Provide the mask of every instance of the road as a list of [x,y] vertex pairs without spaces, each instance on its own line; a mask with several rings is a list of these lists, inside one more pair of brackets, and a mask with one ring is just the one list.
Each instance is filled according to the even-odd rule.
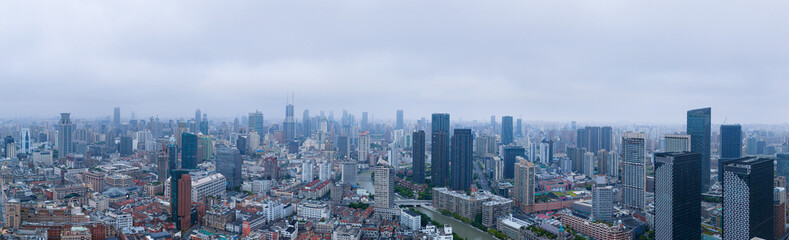
[[490,182],[487,177],[487,175],[481,170],[480,165],[481,161],[474,161],[474,173],[476,173],[478,177],[476,181],[480,186],[482,190],[491,191],[490,186]]

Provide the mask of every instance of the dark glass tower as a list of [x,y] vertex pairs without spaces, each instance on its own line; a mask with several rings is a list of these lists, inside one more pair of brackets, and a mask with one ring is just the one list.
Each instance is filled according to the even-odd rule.
[[192,206],[191,197],[191,178],[189,170],[179,169],[172,172],[171,177],[171,192],[170,196],[171,212],[171,221],[175,223],[177,229],[182,230],[186,230],[190,228],[191,222],[191,210]]
[[126,157],[132,155],[133,153],[133,140],[131,136],[123,136],[120,138],[119,151],[119,152],[122,157]]
[[508,145],[512,143],[513,141],[513,120],[512,116],[503,116],[502,118],[501,137],[503,146],[504,145]]
[[346,159],[350,158],[350,149],[349,138],[346,136],[338,136],[337,138],[337,142],[336,146],[338,150],[337,154],[338,154],[340,159]]
[[227,188],[230,189],[241,186],[242,182],[242,173],[241,173],[243,161],[240,152],[236,148],[228,146],[222,145],[217,145],[216,166],[216,171],[226,177],[227,181]]
[[197,135],[189,133],[183,132],[181,139],[182,143],[181,162],[181,168],[186,169],[197,169],[198,159],[198,140]]
[[302,136],[305,138],[307,138],[311,136],[312,130],[312,123],[310,117],[309,110],[305,109],[303,113],[302,126]]
[[742,130],[741,125],[721,125],[720,130],[720,144],[721,148],[720,153],[720,158],[718,161],[718,181],[721,182],[723,181],[723,171],[721,170],[727,160],[742,158]]
[[764,239],[773,239],[773,207],[772,209],[774,184],[773,173],[773,160],[768,158],[746,157],[729,161],[724,165],[723,198],[723,230],[722,239],[750,239],[757,237]]
[[516,161],[516,157],[520,156],[525,158],[525,148],[518,146],[509,146],[504,149],[504,164],[503,177],[506,179],[510,179],[514,178],[514,172]]
[[523,137],[522,119],[521,120],[520,118],[516,120],[515,132],[515,136],[519,137]]
[[445,113],[434,113],[432,116],[431,151],[431,175],[432,183],[439,187],[446,187],[449,174],[449,139],[450,115]]
[[247,132],[249,132],[253,130],[257,131],[259,135],[261,140],[262,140],[263,136],[265,136],[265,133],[263,133],[264,129],[264,116],[261,111],[257,111],[253,113],[249,113],[248,122],[248,128]]
[[167,146],[168,162],[168,166],[169,170],[172,170],[180,168],[178,164],[178,157],[179,153],[177,144],[175,139],[171,137]]
[[472,170],[473,146],[473,137],[471,129],[455,129],[452,138],[451,150],[452,162],[451,164],[452,168],[451,176],[452,180],[452,189],[466,191],[470,190],[473,174]]
[[710,184],[710,155],[711,151],[710,149],[711,127],[711,108],[703,108],[687,111],[687,134],[691,136],[691,152],[701,153],[701,186],[702,192],[706,192],[709,188]]
[[412,148],[413,170],[413,178],[415,182],[421,184],[425,182],[425,135],[424,131],[420,130],[412,134]]
[[776,174],[779,176],[783,176],[788,179],[789,179],[789,153],[777,153],[776,156]]
[[700,179],[701,155],[697,153],[684,152],[686,153],[655,153],[655,229],[656,239],[698,239],[701,235],[701,183]]

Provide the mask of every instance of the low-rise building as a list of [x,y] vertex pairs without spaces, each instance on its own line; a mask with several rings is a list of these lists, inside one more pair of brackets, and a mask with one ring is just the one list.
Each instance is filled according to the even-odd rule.
[[400,224],[412,230],[417,230],[421,229],[421,216],[418,214],[412,211],[404,209],[400,210],[402,211],[400,215]]
[[325,219],[329,217],[330,213],[328,206],[326,203],[315,201],[304,201],[298,205],[297,210],[297,218],[302,220],[307,219],[317,220],[318,219]]

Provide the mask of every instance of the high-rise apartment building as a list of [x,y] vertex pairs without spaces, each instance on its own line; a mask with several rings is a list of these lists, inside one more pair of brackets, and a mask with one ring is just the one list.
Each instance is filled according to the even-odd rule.
[[449,173],[449,150],[450,141],[449,143],[450,115],[445,113],[435,113],[432,115],[431,142],[431,177],[432,183],[439,187],[444,187],[448,185]]
[[473,173],[473,137],[471,129],[455,129],[452,138],[452,146],[451,144],[452,152],[451,154],[452,158],[452,178],[451,176],[453,190],[460,190],[469,191],[471,186]]
[[583,156],[583,174],[587,176],[588,178],[593,179],[594,179],[595,173],[594,163],[595,157],[594,153],[590,152],[586,152]]
[[374,171],[375,177],[374,187],[375,191],[375,201],[374,206],[376,209],[381,208],[389,209],[394,207],[394,169],[389,166],[380,165],[375,167]]
[[515,197],[515,204],[523,210],[526,206],[534,205],[534,192],[536,184],[535,173],[535,166],[530,162],[519,156],[520,157],[515,158],[519,161],[515,166],[516,167],[515,174]]
[[702,108],[700,109],[689,110],[687,113],[687,134],[691,136],[691,152],[701,153],[701,180],[702,184],[701,186],[702,192],[706,192],[709,188],[710,184],[710,158],[711,150],[710,146],[711,142],[711,108]]
[[513,133],[514,135],[513,126],[513,117],[511,116],[503,116],[502,118],[501,137],[503,146],[504,145],[508,145],[513,143]]
[[701,157],[700,153],[682,152],[655,153],[655,233],[656,239],[696,239],[701,237],[701,202],[700,179]]
[[369,162],[371,166],[374,165],[374,160],[370,160],[368,156],[370,149],[370,138],[369,133],[368,131],[364,131],[359,134],[358,141],[358,155],[357,160],[361,163],[365,163]]
[[176,228],[183,231],[188,230],[191,226],[192,193],[191,178],[189,170],[183,170],[179,169],[172,172],[170,188],[171,188],[170,198],[171,212],[171,221],[176,224]]
[[268,180],[275,180],[275,181],[279,179],[279,166],[277,157],[266,157],[263,164],[264,170],[264,178]]
[[350,185],[348,186],[356,185],[357,183],[357,166],[355,162],[349,161],[347,161],[342,163],[342,169],[341,180],[344,185]]
[[609,126],[600,127],[594,126],[589,126],[577,130],[576,143],[578,148],[585,148],[591,152],[596,152],[602,149],[609,151],[613,150],[612,145],[612,128]]
[[[262,138],[264,131],[264,116],[262,112],[258,111],[251,113],[249,113],[248,118],[248,127],[247,132],[251,132],[249,131],[254,130],[261,134],[260,135],[259,138]],[[262,139],[258,139],[258,141],[260,140]]]
[[68,154],[73,153],[73,126],[70,120],[70,113],[61,113],[61,118],[58,124],[58,140],[57,144],[58,148],[58,158],[65,158]]
[[413,177],[414,181],[419,184],[425,183],[425,158],[426,154],[425,149],[425,133],[422,129],[412,134],[412,142],[413,140],[412,149]]
[[645,144],[646,134],[642,133],[627,132],[622,135],[622,177],[623,205],[634,209],[643,210],[645,205],[646,176],[645,161]]
[[757,237],[764,239],[773,239],[773,197],[774,184],[773,173],[773,160],[768,158],[745,157],[739,159],[727,161],[723,168],[724,173],[723,190],[723,212],[722,216],[723,240],[750,239]]

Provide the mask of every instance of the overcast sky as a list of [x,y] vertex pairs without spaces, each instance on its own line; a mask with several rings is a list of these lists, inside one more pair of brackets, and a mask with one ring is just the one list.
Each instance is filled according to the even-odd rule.
[[110,116],[114,106],[120,106],[126,119],[133,110],[137,117],[191,117],[197,107],[213,117],[240,116],[259,108],[269,120],[284,117],[287,94],[294,93],[297,118],[306,107],[315,115],[321,110],[348,111],[359,116],[365,110],[379,119],[394,119],[396,109],[404,109],[406,119],[417,119],[435,112],[449,112],[456,119],[489,121],[490,115],[511,115],[529,120],[615,122],[684,123],[686,109],[712,106],[713,123],[777,123],[789,123],[789,1],[362,1],[0,1],[0,118],[33,117],[58,117],[58,112],[71,112],[74,119]]

